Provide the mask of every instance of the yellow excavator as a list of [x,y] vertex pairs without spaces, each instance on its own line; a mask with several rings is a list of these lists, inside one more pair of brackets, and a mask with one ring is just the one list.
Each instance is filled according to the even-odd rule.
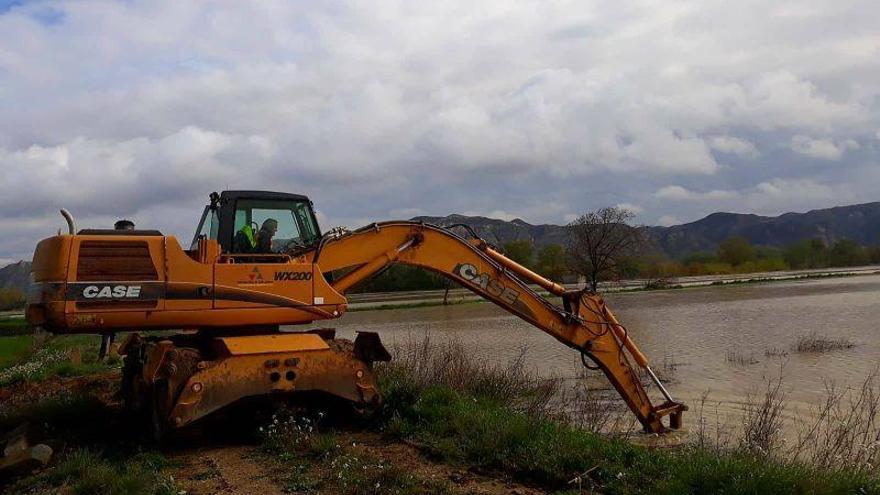
[[[339,228],[320,233],[311,201],[302,195],[261,191],[226,191],[211,194],[189,249],[183,249],[175,237],[152,230],[135,230],[131,222],[117,222],[116,229],[76,229],[71,214],[62,209],[69,231],[40,241],[34,253],[26,316],[31,324],[57,334],[93,333],[103,335],[102,352],[106,351],[116,332],[129,333],[117,352],[124,356],[121,391],[131,411],[148,411],[156,435],[188,424],[240,399],[269,394],[320,391],[350,401],[360,409],[373,409],[382,403],[372,363],[392,359],[376,333],[360,332],[353,342],[336,338],[333,328],[296,332],[279,330],[281,325],[298,325],[342,317],[347,308],[346,292],[396,262],[438,272],[537,327],[581,354],[584,365],[601,369],[647,432],[658,433],[680,428],[685,405],[674,401],[651,369],[646,358],[599,295],[585,290],[569,290],[508,258],[465,226],[443,227],[414,221],[386,221],[351,231]],[[631,361],[644,370],[665,399],[658,405],[653,405]],[[561,299],[560,306],[537,293],[538,287]],[[146,330],[179,330],[140,335]]]

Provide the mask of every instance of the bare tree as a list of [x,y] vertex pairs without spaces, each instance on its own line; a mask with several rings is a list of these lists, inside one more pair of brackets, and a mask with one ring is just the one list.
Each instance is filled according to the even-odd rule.
[[635,213],[619,207],[606,207],[581,215],[568,225],[568,256],[571,270],[587,278],[590,289],[595,292],[599,282],[604,277],[616,277],[624,262],[640,251],[644,243],[644,237],[641,229],[630,224]]

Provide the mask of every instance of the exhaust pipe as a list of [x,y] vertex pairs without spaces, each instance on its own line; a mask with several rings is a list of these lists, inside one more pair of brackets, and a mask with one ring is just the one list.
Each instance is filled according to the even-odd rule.
[[75,226],[73,218],[69,211],[64,208],[61,208],[60,211],[61,214],[65,219],[68,225],[69,234],[74,236],[75,232]]

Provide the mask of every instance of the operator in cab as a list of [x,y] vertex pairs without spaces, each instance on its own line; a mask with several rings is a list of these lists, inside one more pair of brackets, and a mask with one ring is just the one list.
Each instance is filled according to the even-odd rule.
[[272,218],[268,218],[263,223],[257,236],[256,253],[273,253],[272,244],[272,240],[278,229],[278,221]]
[[254,226],[249,224],[242,227],[236,234],[233,241],[233,248],[235,253],[240,254],[254,254],[273,253],[272,244],[272,240],[278,229],[278,221],[272,218],[268,218],[263,223],[259,231],[254,232]]

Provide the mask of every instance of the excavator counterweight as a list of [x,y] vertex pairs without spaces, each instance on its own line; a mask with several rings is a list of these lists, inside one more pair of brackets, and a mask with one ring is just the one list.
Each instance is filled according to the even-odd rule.
[[[376,223],[351,232],[335,229],[321,236],[310,201],[304,196],[264,191],[227,191],[211,195],[189,250],[184,250],[175,238],[152,230],[75,230],[72,217],[65,211],[70,233],[43,239],[35,250],[27,312],[28,321],[55,333],[131,333],[119,350],[125,355],[122,390],[130,409],[149,409],[156,434],[185,425],[226,405],[249,396],[319,390],[350,401],[360,409],[374,408],[382,402],[371,363],[391,359],[376,333],[360,333],[354,342],[336,339],[333,330],[279,331],[280,325],[300,325],[341,317],[347,309],[346,292],[395,262],[438,272],[530,323],[580,353],[585,363],[591,362],[605,374],[647,432],[662,433],[667,429],[661,418],[668,415],[670,428],[679,428],[685,406],[673,400],[651,370],[647,360],[599,295],[563,287],[512,261],[477,236],[464,237],[445,227],[407,221]],[[664,404],[653,405],[631,362],[646,371],[665,398]],[[178,334],[160,337],[140,335],[145,330],[180,330]],[[560,307],[539,294],[534,286],[562,299]]]

